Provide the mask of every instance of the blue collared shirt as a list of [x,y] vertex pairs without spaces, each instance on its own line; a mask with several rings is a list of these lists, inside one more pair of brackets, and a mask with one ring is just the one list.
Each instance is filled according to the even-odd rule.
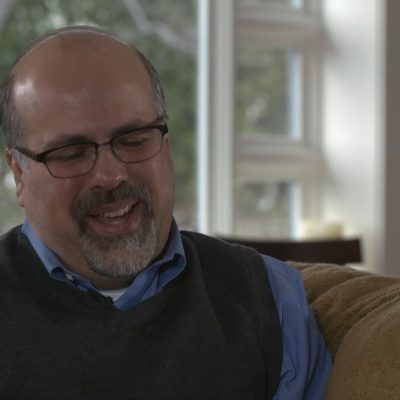
[[[263,255],[263,259],[266,264],[272,291],[282,328],[283,340],[283,360],[279,387],[273,400],[316,400],[323,399],[325,388],[331,371],[332,363],[331,358],[316,324],[315,318],[308,305],[300,273],[282,262],[267,256]],[[174,222],[171,231],[169,243],[164,256],[140,273],[129,287],[114,302],[114,306],[119,309],[128,309],[159,293],[165,285],[179,275],[185,268],[186,258],[179,230]],[[23,224],[22,231],[28,238],[34,249],[52,278],[74,286],[82,290],[96,290],[89,281],[67,270],[56,254],[44,244],[31,227],[27,219]]]

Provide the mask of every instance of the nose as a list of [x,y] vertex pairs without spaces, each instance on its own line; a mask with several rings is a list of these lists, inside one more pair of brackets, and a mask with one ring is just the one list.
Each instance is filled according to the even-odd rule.
[[107,146],[102,146],[98,148],[98,156],[95,164],[89,174],[89,178],[91,189],[101,188],[107,190],[111,190],[117,187],[122,182],[128,180],[127,164],[123,163],[114,156],[109,145]]

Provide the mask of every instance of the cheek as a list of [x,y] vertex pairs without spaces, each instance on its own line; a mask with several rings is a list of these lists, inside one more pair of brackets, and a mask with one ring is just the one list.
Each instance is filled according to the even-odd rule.
[[173,202],[175,185],[174,170],[172,160],[170,157],[165,157],[167,158],[160,163],[156,171],[156,189],[159,203],[162,208],[166,208],[171,207]]
[[172,213],[175,183],[174,176],[173,163],[168,153],[162,153],[160,158],[156,158],[142,165],[139,172],[131,175],[133,181],[136,179],[145,186],[147,187],[150,192],[156,219],[159,221],[169,219]]
[[172,160],[166,160],[167,162],[160,163],[154,171],[152,178],[152,187],[149,187],[151,193],[154,210],[155,219],[158,229],[158,238],[157,255],[161,252],[165,245],[169,235],[173,214],[174,197],[175,181]]
[[45,179],[43,178],[30,179],[25,182],[22,196],[24,200],[24,204],[26,212],[29,218],[40,219],[47,220],[40,223],[42,224],[51,224],[56,221],[61,219],[68,223],[67,219],[71,214],[70,212],[74,196],[74,191],[72,185],[67,181],[60,181],[50,177]]

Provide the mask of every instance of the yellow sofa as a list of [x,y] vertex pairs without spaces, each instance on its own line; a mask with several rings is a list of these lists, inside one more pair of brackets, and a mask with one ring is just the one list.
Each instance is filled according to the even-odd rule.
[[334,366],[325,399],[330,400],[400,400],[400,279],[382,276],[337,265],[293,263],[291,264],[302,272],[309,303],[315,314],[318,323],[334,359]]

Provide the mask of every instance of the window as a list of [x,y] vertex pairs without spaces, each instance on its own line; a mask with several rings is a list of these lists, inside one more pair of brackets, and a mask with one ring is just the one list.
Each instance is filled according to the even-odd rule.
[[244,237],[286,237],[295,235],[301,218],[313,216],[317,209],[318,199],[317,187],[319,158],[317,108],[318,78],[318,41],[319,23],[316,1],[284,1],[240,0],[235,3],[227,0],[222,0],[216,4],[211,1],[209,13],[216,37],[209,41],[210,77],[209,113],[210,117],[209,149],[210,169],[208,176],[210,191],[207,199],[208,219],[202,226],[205,231],[226,235],[236,235]]
[[236,98],[236,111],[235,115],[236,135],[246,136],[257,135],[257,137],[263,136],[271,138],[298,139],[302,133],[299,124],[301,116],[300,107],[299,85],[301,76],[301,55],[297,49],[273,48],[267,48],[261,45],[248,44],[242,43],[236,50],[236,86],[235,90]]

